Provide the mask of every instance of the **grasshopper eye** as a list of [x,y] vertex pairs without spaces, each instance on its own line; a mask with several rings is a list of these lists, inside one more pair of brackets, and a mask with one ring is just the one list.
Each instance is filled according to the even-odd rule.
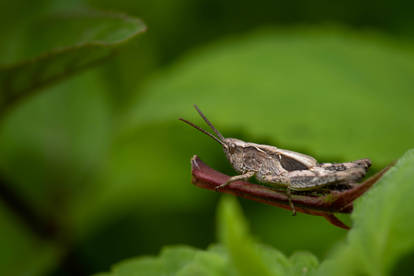
[[230,144],[229,147],[229,152],[233,154],[236,150],[236,145],[232,144]]

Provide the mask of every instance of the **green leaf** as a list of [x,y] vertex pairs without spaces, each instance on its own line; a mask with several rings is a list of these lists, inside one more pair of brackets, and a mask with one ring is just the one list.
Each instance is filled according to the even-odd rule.
[[318,275],[388,275],[399,259],[408,254],[414,252],[414,222],[412,218],[414,214],[414,207],[412,200],[414,193],[414,150],[409,150],[387,174],[366,194],[358,201],[352,216],[355,224],[349,234],[346,244],[341,247],[327,260],[322,263]]
[[194,275],[207,276],[219,276],[234,275],[235,271],[233,267],[232,268],[228,262],[228,259],[224,250],[219,251],[215,251],[210,248],[208,251],[200,251],[196,253],[192,262],[183,267],[176,275],[179,276],[190,276]]
[[315,271],[319,264],[318,260],[315,256],[308,252],[295,252],[289,259],[292,265],[293,271],[292,270],[292,275],[309,275]]
[[[411,122],[414,112],[410,104],[414,96],[411,90],[414,85],[414,57],[411,47],[400,47],[388,38],[370,33],[358,33],[343,29],[331,29],[325,28],[299,29],[265,30],[227,39],[196,51],[164,70],[150,80],[129,112],[125,114],[126,130],[115,143],[101,177],[87,188],[73,207],[73,225],[84,230],[101,225],[128,210],[140,216],[142,209],[152,212],[167,210],[201,210],[211,208],[216,194],[195,188],[191,183],[189,160],[193,154],[197,154],[215,169],[234,175],[221,149],[214,141],[177,120],[180,116],[206,128],[207,127],[191,105],[196,103],[212,122],[227,137],[238,137],[251,142],[260,142],[311,154],[320,161],[347,161],[364,157],[372,158],[375,170],[387,164],[413,145],[414,126]],[[293,218],[285,211],[254,204],[249,216],[253,231],[263,240],[289,254],[296,250],[310,250],[319,257],[325,256],[332,244],[346,235],[345,231],[333,228],[321,218],[303,215]],[[396,95],[390,98],[390,90]],[[303,236],[304,226],[307,230]]]
[[162,259],[155,258],[149,257],[143,257],[136,261],[128,261],[122,264],[122,263],[114,268],[114,275],[129,276],[133,276],[146,275],[150,276],[165,275],[166,269]]
[[[218,208],[219,220],[218,224],[219,226],[218,234],[221,241],[227,249],[229,254],[230,259],[240,275],[276,275],[278,274],[273,274],[269,267],[265,262],[258,247],[251,238],[248,233],[248,228],[246,222],[245,222],[240,208],[235,199],[231,197],[225,197],[221,202]],[[283,256],[280,256],[281,261],[284,262]]]
[[21,51],[15,54],[16,58],[12,60],[6,65],[0,66],[0,112],[16,101],[29,95],[36,89],[65,78],[80,70],[93,65],[111,55],[112,51],[145,30],[145,25],[138,19],[119,14],[99,12],[83,11],[56,15],[38,19],[31,22],[20,38]]
[[[215,169],[234,174],[219,146],[209,138],[177,120],[180,116],[206,127],[192,106],[195,102],[223,134],[254,142],[261,142],[310,154],[320,161],[349,161],[364,157],[372,158],[375,170],[387,164],[413,145],[414,126],[411,122],[414,112],[409,103],[414,99],[411,89],[414,85],[414,56],[411,47],[400,47],[388,38],[370,33],[357,33],[342,29],[313,28],[309,29],[265,30],[225,40],[193,53],[160,73],[149,82],[125,116],[126,132],[118,137],[102,171],[102,176],[86,188],[71,212],[74,217],[72,225],[86,230],[132,209],[153,211],[168,210],[181,210],[211,207],[216,194],[192,187],[188,160],[196,153]],[[290,217],[287,212],[254,205],[260,212],[251,217],[253,231],[273,245],[289,253],[295,250],[310,249],[319,257],[324,256],[332,243],[345,236],[345,231],[333,229],[320,218],[304,216],[299,219]],[[278,236],[295,236],[279,241]],[[308,227],[306,235],[302,235],[302,227]],[[390,98],[390,90],[396,95]]]
[[226,272],[229,270],[227,262],[222,250],[218,251],[216,246],[211,248],[213,249],[207,251],[203,251],[186,246],[175,246],[173,247],[167,247],[163,249],[159,257],[140,257],[122,262],[114,266],[111,273],[103,275],[125,276],[146,275],[150,276],[173,275],[182,276],[201,275],[199,276],[208,275],[223,275],[221,276],[230,275]]
[[266,142],[282,148],[304,151],[323,161],[345,161],[368,157],[372,159],[374,166],[383,167],[413,146],[414,126],[411,121],[414,116],[412,87],[414,87],[414,52],[411,45],[400,46],[387,37],[367,32],[358,33],[343,29],[326,28],[264,30],[240,37],[225,40],[193,53],[154,77],[133,107],[126,124],[126,129],[137,128],[143,125],[183,117],[204,125],[191,105],[196,103],[226,137],[242,132],[252,142]]
[[221,241],[226,248],[231,262],[237,271],[239,275],[309,275],[318,265],[318,261],[315,256],[307,252],[299,252],[295,253],[289,258],[277,250],[269,246],[264,246],[259,244],[254,241],[248,232],[248,227],[237,201],[232,197],[224,197],[220,203],[218,210],[218,233]]

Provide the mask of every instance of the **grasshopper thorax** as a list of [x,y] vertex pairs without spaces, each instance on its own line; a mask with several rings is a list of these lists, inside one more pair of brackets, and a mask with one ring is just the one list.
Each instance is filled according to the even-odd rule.
[[235,138],[224,138],[222,146],[223,146],[223,150],[227,158],[234,168],[235,170],[240,172],[243,171],[243,167],[242,167],[244,155],[244,149],[247,143],[243,141]]

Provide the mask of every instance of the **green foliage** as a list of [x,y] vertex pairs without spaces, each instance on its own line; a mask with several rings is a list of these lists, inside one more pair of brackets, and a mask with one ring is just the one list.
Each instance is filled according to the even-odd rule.
[[[68,182],[75,183],[79,181],[76,171],[85,173],[97,160],[104,153],[103,149],[108,143],[108,128],[110,124],[108,117],[108,106],[101,94],[105,89],[96,71],[73,78],[72,83],[65,83],[50,88],[51,94],[44,94],[30,102],[4,121],[0,134],[1,170],[0,189],[3,194],[3,182],[10,181],[14,184],[7,187],[31,207],[34,217],[57,218],[52,224],[61,224],[59,217],[63,211],[65,203],[60,200],[56,201],[57,192],[70,194],[70,189],[64,188]],[[113,51],[129,41],[145,30],[145,25],[138,19],[113,13],[106,13],[79,10],[71,13],[56,13],[46,16],[39,15],[30,17],[26,23],[18,22],[25,26],[8,37],[1,46],[0,89],[0,115],[4,116],[8,108],[18,100],[29,96],[37,89],[64,79],[112,55]],[[53,236],[48,240],[43,237],[49,233],[32,232],[38,225],[32,220],[33,225],[28,227],[26,218],[19,218],[1,203],[0,209],[1,241],[0,258],[0,274],[9,275],[40,275],[56,267],[67,250],[65,242],[57,242]],[[59,140],[65,144],[59,137],[72,134],[70,144],[71,149],[69,156],[65,145],[65,150],[53,142]],[[65,116],[77,113],[79,117],[69,122]],[[100,140],[100,143],[87,144],[89,139]],[[86,125],[94,125],[94,129],[85,132]],[[51,178],[55,178],[53,186],[49,185]],[[53,155],[51,164],[46,160]],[[65,108],[59,107],[58,102],[63,103]],[[85,85],[89,86],[88,91],[84,91]],[[95,105],[88,102],[95,99]],[[9,201],[7,192],[4,198]],[[20,25],[16,23],[10,29]],[[50,118],[52,112],[56,117]],[[28,117],[31,123],[28,128]],[[16,209],[21,208],[18,202]],[[22,214],[29,217],[33,214]]]
[[205,252],[186,246],[177,246],[175,247],[170,247],[163,250],[158,258],[152,257],[143,257],[135,260],[133,259],[117,265],[113,269],[115,275],[166,275],[178,275],[182,276],[189,275],[228,275],[229,269],[225,260],[225,256],[223,250],[209,250]]
[[[354,225],[348,234],[348,240],[319,265],[315,256],[306,252],[296,252],[289,258],[273,248],[257,244],[250,235],[239,206],[233,197],[224,197],[218,208],[218,232],[222,246],[210,247],[207,251],[203,251],[185,247],[168,248],[163,250],[159,257],[143,257],[126,261],[115,266],[111,275],[256,275],[388,275],[398,259],[414,250],[414,239],[412,235],[414,224],[409,218],[414,214],[414,206],[408,202],[414,192],[412,182],[414,175],[413,169],[414,163],[414,150],[409,150],[397,163],[366,195],[359,199],[353,215]],[[199,256],[209,257],[204,264],[199,263]]]
[[[288,211],[240,200],[255,237],[251,237],[237,204],[228,197],[221,202],[219,214],[219,244],[200,251],[213,241],[214,225],[213,212],[219,195],[192,186],[189,159],[195,153],[215,169],[234,174],[217,144],[176,119],[183,117],[205,127],[191,105],[197,103],[223,134],[255,142],[262,142],[314,155],[319,161],[345,161],[365,157],[373,159],[375,172],[413,147],[414,129],[411,121],[413,117],[414,53],[412,45],[389,36],[344,28],[279,26],[280,22],[318,22],[332,19],[331,14],[347,14],[338,21],[356,25],[374,25],[382,30],[410,28],[411,15],[392,14],[383,22],[383,12],[376,13],[385,25],[361,18],[372,3],[345,3],[338,12],[321,1],[313,3],[321,9],[309,18],[307,4],[301,9],[287,1],[261,2],[254,6],[233,1],[181,0],[168,3],[162,0],[152,1],[41,0],[37,1],[16,0],[0,2],[0,64],[0,114],[0,186],[14,191],[40,221],[56,226],[56,233],[38,233],[22,214],[13,210],[8,201],[0,201],[0,275],[41,275],[56,270],[52,275],[65,275],[67,268],[66,255],[84,265],[81,275],[106,270],[110,264],[132,256],[155,253],[166,244],[188,244],[194,247],[181,246],[164,249],[159,257],[143,257],[114,266],[114,273],[160,272],[181,275],[247,275],[259,270],[264,275],[336,274],[356,266],[354,273],[390,273],[404,257],[410,262],[412,247],[409,234],[410,197],[407,165],[398,165],[390,180],[378,185],[398,199],[396,204],[408,204],[403,208],[381,202],[368,208],[363,198],[357,207],[354,219],[355,227],[345,244],[329,254],[335,244],[346,236],[346,232],[331,226],[321,218],[302,215],[293,218]],[[111,12],[92,12],[93,8],[103,8],[142,17],[149,26],[148,34],[133,40],[145,27],[138,19]],[[376,11],[388,11],[395,4],[385,3]],[[278,26],[252,30],[266,23]],[[392,187],[403,186],[400,196]],[[101,62],[105,65],[86,71]],[[218,43],[211,39],[223,37]]]
[[[414,55],[410,49],[396,46],[385,38],[377,35],[360,35],[341,29],[320,29],[292,30],[287,31],[277,30],[265,30],[240,38],[229,39],[191,55],[153,78],[138,98],[125,113],[123,131],[115,142],[101,177],[73,203],[73,225],[87,232],[89,227],[97,227],[102,220],[131,208],[157,210],[161,212],[172,206],[178,210],[206,208],[212,195],[195,190],[190,185],[190,176],[187,169],[182,169],[183,164],[187,164],[192,154],[197,153],[217,169],[228,170],[219,146],[175,119],[183,117],[203,125],[191,105],[196,102],[226,137],[235,135],[250,141],[263,142],[311,154],[321,161],[341,161],[370,157],[377,168],[382,167],[413,145],[414,129],[410,121],[414,114],[409,102],[414,99],[411,90],[414,80],[410,77],[414,72]],[[309,236],[300,235],[303,225],[318,224],[321,220],[314,218],[305,218],[300,223],[286,218],[281,218],[285,226],[276,230],[282,235],[288,235],[292,229],[301,237],[294,241],[300,249],[304,243],[313,248],[330,248],[313,237],[323,234],[325,238],[334,240],[344,233],[322,226],[315,226]],[[253,225],[279,225],[273,218],[273,211],[268,209],[262,214],[252,216],[255,221]],[[265,227],[257,228],[276,244],[275,235]],[[388,90],[395,89],[395,96],[390,99]],[[392,87],[394,83],[398,83],[399,90]],[[86,202],[90,208],[84,210]]]
[[193,275],[210,275],[212,276],[229,275],[309,275],[317,267],[318,263],[317,259],[311,254],[306,252],[298,252],[288,258],[278,251],[270,247],[259,244],[252,238],[248,232],[248,227],[237,202],[234,198],[226,197],[221,201],[218,211],[219,219],[219,228],[218,232],[223,245],[215,245],[211,246],[205,251],[183,246],[170,247],[164,248],[159,257],[141,257],[125,261],[114,266],[111,273],[98,275],[118,276],[129,275],[149,275],[153,276],[166,275],[188,276]]
[[219,207],[219,231],[220,238],[228,251],[231,262],[236,268],[239,275],[250,275],[255,274],[267,276],[274,275],[268,266],[260,253],[263,254],[249,236],[247,226],[243,219],[241,211],[234,201],[229,198],[225,198]]
[[82,12],[58,14],[44,18],[33,20],[20,38],[19,45],[27,45],[27,47],[17,47],[13,54],[2,61],[10,64],[0,67],[0,112],[17,100],[25,97],[34,90],[46,85],[53,81],[61,80],[80,70],[92,65],[109,56],[113,50],[145,30],[145,25],[137,19],[121,15],[98,12]]

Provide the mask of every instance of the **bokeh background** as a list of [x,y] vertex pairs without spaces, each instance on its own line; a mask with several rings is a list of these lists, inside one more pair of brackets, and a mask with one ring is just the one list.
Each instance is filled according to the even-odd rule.
[[[206,128],[191,105],[196,103],[224,135],[254,142],[270,144],[313,155],[320,161],[346,161],[369,157],[373,162],[372,174],[396,159],[414,145],[413,107],[414,95],[413,3],[409,1],[271,1],[165,0],[143,1],[124,0],[30,1],[0,1],[0,61],[4,68],[49,51],[59,46],[74,45],[70,39],[78,27],[69,23],[63,30],[44,31],[54,25],[38,25],[34,23],[51,14],[76,10],[98,10],[120,12],[139,18],[147,25],[148,30],[117,47],[116,55],[36,90],[35,94],[23,99],[2,114],[0,129],[0,275],[86,275],[108,270],[112,264],[133,256],[158,253],[164,245],[183,244],[204,248],[215,241],[215,209],[221,194],[199,189],[191,184],[190,157],[196,153],[209,165],[228,174],[234,174],[217,143],[176,120],[181,116]],[[240,199],[255,238],[288,254],[298,250],[309,250],[322,259],[346,237],[346,231],[332,226],[321,218],[303,215],[292,217],[289,212]]]

